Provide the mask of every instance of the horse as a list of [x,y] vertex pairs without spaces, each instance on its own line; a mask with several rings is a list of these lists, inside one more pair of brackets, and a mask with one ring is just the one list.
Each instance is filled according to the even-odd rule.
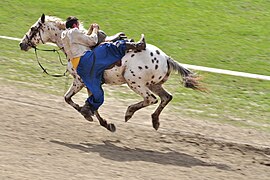
[[[110,69],[104,71],[104,80],[105,84],[114,85],[118,85],[127,84],[129,88],[142,97],[143,100],[128,107],[125,114],[125,122],[132,118],[135,112],[142,108],[158,103],[158,99],[155,95],[159,96],[161,101],[155,111],[151,114],[153,128],[157,130],[160,126],[159,117],[162,111],[172,99],[174,97],[161,86],[168,80],[169,76],[173,71],[178,73],[182,78],[183,86],[191,89],[203,91],[197,74],[184,67],[169,56],[165,54],[162,50],[155,46],[147,43],[145,50],[139,51],[128,51],[121,61],[121,66],[115,66]],[[44,44],[48,42],[56,44],[64,53],[63,45],[61,39],[61,34],[65,29],[65,22],[59,18],[54,16],[48,16],[43,14],[31,27],[19,43],[21,50],[27,51],[31,48],[35,48],[42,43]],[[64,96],[66,102],[78,111],[80,112],[81,107],[77,104],[73,102],[72,97],[81,90],[84,86],[83,82],[68,59],[67,69],[73,77],[75,79]],[[115,131],[115,124],[109,123],[99,115],[98,111],[93,112],[102,126],[113,132]],[[80,23],[82,27],[79,29],[83,29],[82,23]],[[94,119],[86,119],[91,121]],[[92,93],[88,91],[89,94]]]

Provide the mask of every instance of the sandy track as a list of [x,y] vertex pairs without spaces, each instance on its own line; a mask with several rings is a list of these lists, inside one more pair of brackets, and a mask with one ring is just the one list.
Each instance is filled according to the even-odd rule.
[[[19,90],[12,86],[3,86],[0,92],[1,125],[0,130],[0,179],[121,179],[201,179],[266,179],[270,177],[270,134],[250,129],[242,129],[227,125],[181,117],[180,114],[169,112],[169,106],[161,116],[161,128],[156,132],[151,126],[150,115],[153,109],[149,108],[139,111],[128,123],[124,123],[124,114],[128,104],[133,102],[118,101],[112,98],[106,98],[106,102],[101,110],[101,114],[116,125],[117,129],[116,133],[112,133],[99,126],[97,121],[90,123],[86,121],[72,108],[65,104],[62,97],[39,93],[23,89]],[[78,98],[82,102],[84,98]]]

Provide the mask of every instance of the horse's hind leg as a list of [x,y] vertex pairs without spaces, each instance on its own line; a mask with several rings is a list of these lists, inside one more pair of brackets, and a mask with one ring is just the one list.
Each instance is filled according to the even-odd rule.
[[144,100],[135,104],[129,106],[126,112],[125,117],[125,121],[127,122],[133,115],[136,111],[149,105],[154,104],[158,102],[158,100],[154,95],[148,88],[148,87],[141,85],[137,85],[136,87],[131,85],[129,85],[132,90],[143,97],[144,99]]
[[161,84],[157,84],[155,85],[151,85],[153,86],[149,87],[152,92],[156,94],[160,97],[161,101],[159,105],[155,111],[152,115],[152,123],[153,127],[157,130],[158,129],[160,124],[159,121],[159,116],[161,112],[165,107],[172,99],[172,95],[171,95],[163,88]]

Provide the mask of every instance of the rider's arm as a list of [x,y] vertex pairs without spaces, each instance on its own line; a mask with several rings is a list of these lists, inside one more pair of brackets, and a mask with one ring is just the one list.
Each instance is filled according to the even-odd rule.
[[92,34],[91,35],[87,35],[83,32],[79,30],[74,28],[73,32],[72,33],[72,43],[79,44],[89,47],[95,46],[96,45],[98,41],[98,37],[96,31],[93,30]]

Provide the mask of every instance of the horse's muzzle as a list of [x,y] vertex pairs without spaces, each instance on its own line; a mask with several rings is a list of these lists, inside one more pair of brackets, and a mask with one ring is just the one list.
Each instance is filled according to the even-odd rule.
[[21,50],[28,51],[30,48],[27,44],[23,43],[19,43],[19,45],[21,49]]

